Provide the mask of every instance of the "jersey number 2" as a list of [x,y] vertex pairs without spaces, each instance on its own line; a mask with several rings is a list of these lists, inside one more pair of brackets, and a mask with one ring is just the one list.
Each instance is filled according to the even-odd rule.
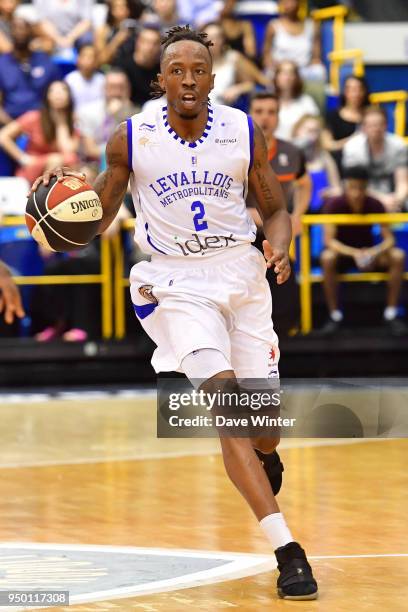
[[207,222],[203,219],[205,215],[205,211],[203,203],[199,201],[194,201],[191,206],[191,211],[197,211],[193,218],[194,224],[196,231],[204,230],[208,228]]

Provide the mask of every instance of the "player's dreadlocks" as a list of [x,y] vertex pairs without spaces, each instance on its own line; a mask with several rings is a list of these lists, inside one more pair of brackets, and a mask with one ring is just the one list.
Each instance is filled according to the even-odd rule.
[[[181,41],[193,41],[201,44],[208,49],[214,44],[209,40],[206,39],[208,35],[204,32],[202,32],[191,29],[189,25],[185,26],[176,26],[167,31],[165,36],[161,40],[161,53],[160,58],[161,62],[167,48],[172,44]],[[158,99],[166,93],[162,89],[157,81],[151,81],[151,87],[152,91],[150,96],[154,99]]]

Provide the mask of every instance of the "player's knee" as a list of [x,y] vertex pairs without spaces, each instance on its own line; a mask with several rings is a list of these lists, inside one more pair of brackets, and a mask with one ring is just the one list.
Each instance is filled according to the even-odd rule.
[[194,386],[202,388],[216,384],[216,380],[220,378],[220,374],[224,377],[231,379],[234,375],[229,361],[222,352],[216,349],[209,348],[196,350],[184,357],[181,363],[181,367],[184,373]]
[[274,452],[278,445],[280,441],[280,436],[270,438],[256,438],[252,440],[253,449],[254,448],[258,450],[264,454],[270,454]]
[[332,251],[329,249],[325,249],[321,254],[320,259],[321,263],[324,268],[330,268],[334,267],[335,264],[337,259],[337,255]]

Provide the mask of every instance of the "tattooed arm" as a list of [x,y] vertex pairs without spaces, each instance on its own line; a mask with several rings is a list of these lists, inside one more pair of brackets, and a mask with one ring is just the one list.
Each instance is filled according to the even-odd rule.
[[[107,169],[98,175],[94,182],[93,187],[100,199],[103,209],[103,216],[99,230],[99,233],[103,233],[112,222],[116,216],[122,203],[127,189],[130,173],[128,162],[127,136],[126,123],[121,123],[109,140],[107,144],[106,151]],[[57,177],[59,181],[63,180],[65,176],[74,176],[83,180],[85,179],[85,175],[65,166],[55,168],[45,173],[36,180],[30,190],[35,191],[42,182],[47,186],[53,175]]]
[[94,182],[93,186],[101,201],[103,209],[103,216],[99,232],[101,233],[106,230],[115,218],[123,201],[127,188],[130,174],[130,170],[128,164],[128,159],[127,136],[126,123],[121,123],[111,137],[107,145],[106,151],[107,169],[99,175]]
[[264,137],[259,127],[254,123],[254,156],[253,165],[249,175],[249,187],[256,200],[257,208],[263,223],[263,229],[266,239],[263,243],[264,255],[269,268],[273,267],[276,274],[278,285],[283,283],[290,277],[290,266],[288,253],[291,239],[291,224],[290,217],[287,211],[282,189],[269,163],[267,155],[267,149]]

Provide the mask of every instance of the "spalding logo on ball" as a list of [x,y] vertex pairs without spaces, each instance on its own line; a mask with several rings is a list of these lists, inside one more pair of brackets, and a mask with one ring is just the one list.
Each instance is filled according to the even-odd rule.
[[55,176],[47,186],[41,184],[36,191],[32,193],[28,199],[25,216],[28,229],[35,240],[44,247],[53,251],[69,251],[84,248],[97,234],[103,214],[102,206],[98,196],[89,184],[75,177],[67,176],[60,183]]

